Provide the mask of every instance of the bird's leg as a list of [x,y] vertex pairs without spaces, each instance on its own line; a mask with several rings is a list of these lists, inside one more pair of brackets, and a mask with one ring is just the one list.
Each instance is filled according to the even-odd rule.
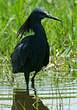
[[34,83],[34,79],[36,75],[37,72],[35,72],[31,80],[32,84],[33,85],[31,85],[34,91],[35,96],[36,95],[36,91]]
[[24,73],[26,84],[26,88],[29,93],[29,73]]
[[37,72],[35,72],[31,80],[32,84],[33,85],[31,85],[33,89],[35,89],[34,80],[35,77]]

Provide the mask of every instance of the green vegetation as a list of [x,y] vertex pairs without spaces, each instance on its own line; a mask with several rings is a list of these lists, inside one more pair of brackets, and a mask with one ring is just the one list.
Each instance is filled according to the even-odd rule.
[[[68,70],[69,72],[69,69],[76,69],[77,67],[77,15],[77,1],[75,0],[0,0],[0,74],[4,75],[3,73],[7,74],[7,76],[11,75],[11,71],[10,60],[11,53],[12,53],[15,46],[19,40],[16,36],[17,31],[21,25],[27,18],[31,12],[35,7],[42,7],[44,8],[50,13],[54,16],[56,16],[62,20],[63,24],[60,23],[56,21],[46,19],[42,22],[45,28],[50,46],[50,57],[51,55],[50,63],[54,64],[54,67],[51,69],[54,71],[64,71],[67,73]],[[76,77],[77,75],[75,71],[72,75]],[[60,76],[62,75],[61,73]]]

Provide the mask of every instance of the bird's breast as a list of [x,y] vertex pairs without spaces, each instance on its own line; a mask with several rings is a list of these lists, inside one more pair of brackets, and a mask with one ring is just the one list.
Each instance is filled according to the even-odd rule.
[[38,66],[38,67],[41,66],[45,58],[47,51],[47,41],[45,41],[45,39],[41,37],[37,37],[39,38],[35,38],[34,41],[33,39],[31,44],[32,50],[31,48],[32,54],[32,63],[35,67]]

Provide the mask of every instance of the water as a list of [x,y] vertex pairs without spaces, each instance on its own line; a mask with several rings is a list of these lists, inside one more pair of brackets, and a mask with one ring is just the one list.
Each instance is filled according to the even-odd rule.
[[11,87],[4,85],[0,85],[0,110],[11,110],[11,108],[13,97],[13,91],[12,87]]
[[[37,95],[38,99],[42,100],[41,101],[41,105],[44,107],[46,107],[46,105],[49,110],[77,110],[77,80],[75,80],[68,82],[68,81],[64,83],[60,84],[62,83],[56,85],[56,87],[52,82],[54,81],[52,81],[50,76],[45,75],[40,78],[41,77],[36,77],[36,81],[35,82],[37,90]],[[2,83],[2,85],[0,82],[0,110],[12,110],[12,108],[15,102],[14,103],[14,99],[17,100],[17,97],[20,102],[23,98],[22,97],[25,97],[25,85],[24,78],[23,74],[17,74],[15,78],[15,83],[17,83],[13,86]],[[28,97],[23,99],[26,101],[26,98],[29,102],[30,99],[32,101],[33,100],[31,96],[33,96],[33,91],[30,87],[30,93],[29,97],[26,93],[26,97]],[[15,93],[15,98],[14,96]],[[20,96],[21,98],[19,99]],[[25,109],[20,109],[23,110]],[[62,78],[61,80],[63,80]],[[22,84],[21,82],[22,80]],[[45,110],[45,108],[43,109]],[[31,83],[30,84],[31,86]]]

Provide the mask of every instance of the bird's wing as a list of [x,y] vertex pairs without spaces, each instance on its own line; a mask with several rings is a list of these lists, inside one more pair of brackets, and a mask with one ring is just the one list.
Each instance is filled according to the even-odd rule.
[[13,68],[17,67],[16,68],[16,69],[19,68],[19,69],[24,65],[26,61],[28,56],[29,56],[30,51],[30,47],[28,43],[23,44],[25,43],[21,43],[17,46],[16,47],[11,57],[11,60]]

